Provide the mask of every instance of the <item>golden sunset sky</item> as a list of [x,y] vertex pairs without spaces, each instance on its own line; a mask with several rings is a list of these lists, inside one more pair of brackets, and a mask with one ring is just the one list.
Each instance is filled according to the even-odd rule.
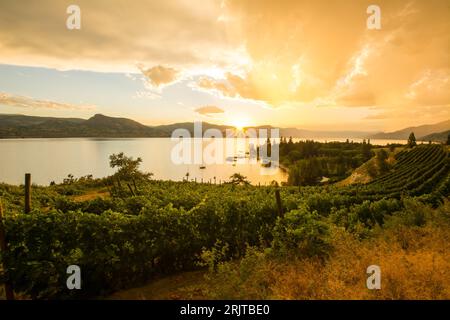
[[[131,1],[116,0],[38,1],[0,0],[0,113],[16,113],[87,118],[96,113],[132,118],[148,125],[184,121],[202,120],[215,123],[253,125],[270,124],[275,126],[333,130],[393,130],[408,126],[432,123],[450,119],[450,0],[436,0],[272,1],[215,0]],[[75,3],[81,8],[81,30],[66,29],[67,7]],[[369,30],[366,25],[369,14],[365,11],[373,3],[381,8],[381,30]]]

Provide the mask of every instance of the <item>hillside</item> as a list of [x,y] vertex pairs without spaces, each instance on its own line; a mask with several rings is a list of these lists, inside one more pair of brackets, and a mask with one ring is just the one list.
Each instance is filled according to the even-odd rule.
[[398,197],[402,195],[419,196],[425,196],[430,198],[444,196],[448,196],[450,189],[450,155],[444,146],[434,144],[432,145],[420,145],[412,149],[405,149],[395,155],[396,161],[389,172],[373,180],[359,189],[359,192],[367,195],[371,194],[379,196],[384,195],[391,197]]
[[[56,138],[81,137],[170,137],[174,129],[187,129],[193,136],[194,130],[194,122],[175,123],[167,125],[147,126],[131,119],[111,117],[100,114],[95,115],[89,119],[44,117],[18,115],[0,114],[0,138]],[[411,127],[388,133],[371,134],[363,131],[328,131],[308,130],[296,128],[280,128],[280,136],[305,139],[322,138],[345,138],[398,139],[407,139],[410,133],[414,132],[418,140],[424,140],[441,141],[446,140],[446,134],[450,128],[450,120],[435,124]],[[212,128],[220,130],[224,136],[227,129],[233,129],[233,126],[220,125],[204,122],[202,124],[203,131]],[[255,129],[270,129],[275,127],[268,125],[256,126]],[[443,134],[445,138],[441,139]]]
[[0,115],[0,138],[51,138],[74,137],[138,137],[159,136],[163,135],[158,130],[151,128],[129,119],[108,117],[100,114],[96,114],[88,120],[75,118],[34,117],[19,115]]
[[450,130],[450,120],[446,121],[440,122],[435,124],[425,125],[405,128],[401,130],[386,133],[382,132],[369,136],[369,138],[374,139],[408,139],[410,133],[413,132],[418,140],[429,140],[424,137],[437,132],[442,132],[446,130]]
[[[57,138],[80,137],[170,137],[174,129],[185,129],[189,131],[193,137],[194,131],[194,122],[189,122],[177,123],[165,125],[151,126],[147,126],[131,119],[110,117],[98,113],[89,119],[71,118],[39,117],[33,116],[0,114],[0,138]],[[315,138],[361,138],[367,136],[368,132],[352,131],[317,131],[294,128],[280,128],[280,136],[308,139]],[[202,122],[202,127],[203,131],[213,128],[221,131],[224,136],[227,129],[234,129],[234,127],[225,125],[219,125],[206,122]],[[270,129],[275,127],[268,125],[254,127],[257,129]]]
[[450,130],[449,130],[441,132],[435,133],[434,133],[427,135],[421,138],[420,140],[427,141],[442,142],[446,142],[450,134]]

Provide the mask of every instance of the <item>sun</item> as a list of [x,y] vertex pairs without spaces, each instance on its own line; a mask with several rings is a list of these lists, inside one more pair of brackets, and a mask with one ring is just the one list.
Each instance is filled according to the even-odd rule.
[[249,123],[247,119],[242,118],[232,119],[231,124],[237,129],[235,130],[241,131],[246,127],[250,124]]

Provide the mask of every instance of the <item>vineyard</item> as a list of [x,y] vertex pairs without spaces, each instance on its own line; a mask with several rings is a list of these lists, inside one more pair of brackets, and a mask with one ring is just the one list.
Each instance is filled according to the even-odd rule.
[[[415,201],[434,207],[440,206],[450,195],[450,160],[448,151],[441,145],[422,145],[397,153],[395,165],[388,172],[365,185],[338,187],[333,185],[304,187],[260,187],[248,185],[220,184],[222,185],[150,180],[138,185],[134,191],[109,189],[110,197],[78,201],[75,196],[96,188],[109,188],[109,180],[79,181],[70,184],[33,188],[33,210],[28,214],[23,214],[23,189],[17,186],[0,185],[0,193],[3,203],[8,251],[2,255],[2,261],[9,273],[3,275],[3,280],[9,280],[16,292],[28,298],[73,298],[98,296],[124,288],[138,285],[158,275],[199,268],[205,261],[214,268],[219,262],[243,257],[249,247],[267,248],[274,254],[293,254],[297,256],[326,258],[333,249],[329,242],[330,230],[337,226],[362,239],[370,237],[375,227],[383,225],[386,218],[402,211],[407,203]],[[83,290],[66,290],[66,267],[72,264],[80,265],[83,277]],[[276,204],[276,191],[280,192],[281,208]]]
[[448,196],[449,192],[449,183],[450,161],[449,154],[441,145],[421,145],[411,150],[407,149],[402,151],[396,156],[397,161],[390,172],[380,177],[365,185],[352,188],[345,193],[363,195],[366,199],[375,200],[385,197],[396,198],[407,195],[412,196],[421,196],[425,197],[430,201],[434,200],[438,201],[442,197]]

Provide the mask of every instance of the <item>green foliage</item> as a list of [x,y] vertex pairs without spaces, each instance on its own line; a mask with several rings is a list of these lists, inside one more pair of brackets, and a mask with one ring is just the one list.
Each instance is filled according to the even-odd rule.
[[278,254],[285,254],[292,253],[296,255],[310,257],[315,256],[324,257],[330,252],[329,239],[329,225],[322,221],[316,211],[311,212],[306,207],[288,212],[283,219],[278,220],[274,229],[274,238],[272,246],[274,251]]
[[408,147],[410,147],[411,148],[416,146],[417,144],[415,136],[413,132],[411,132],[408,138],[408,142],[407,143]]
[[378,173],[378,170],[376,165],[373,161],[369,161],[371,162],[368,162],[366,167],[367,171],[367,172],[371,178],[373,178],[377,177]]
[[[16,291],[33,298],[75,298],[98,295],[139,284],[153,276],[198,267],[199,259],[218,272],[234,274],[236,282],[230,282],[230,286],[238,286],[264,256],[248,247],[269,251],[272,256],[327,257],[332,249],[329,241],[332,230],[344,229],[361,238],[370,237],[378,227],[408,225],[418,226],[427,221],[428,210],[425,204],[440,205],[450,192],[450,168],[448,154],[441,145],[424,145],[398,153],[396,163],[390,171],[368,184],[344,187],[328,186],[280,187],[284,217],[279,217],[273,187],[257,187],[249,185],[229,184],[217,185],[149,180],[140,184],[138,192],[117,194],[113,192],[110,198],[99,198],[82,201],[68,194],[79,194],[90,190],[94,184],[104,187],[110,180],[92,181],[88,179],[47,187],[33,187],[33,212],[23,215],[23,187],[0,184],[0,193],[5,211],[5,222],[10,252],[1,257],[9,271],[9,276]],[[69,264],[78,264],[82,271],[82,290],[68,291],[65,285],[66,269]],[[259,277],[254,284],[257,290],[265,290],[265,280]],[[239,264],[238,272],[230,268],[224,261],[233,261]],[[118,168],[138,168],[139,161],[130,166],[122,164]],[[440,213],[441,217],[448,216],[448,206]]]
[[388,159],[388,153],[383,149],[379,149],[376,153],[376,161],[378,168],[381,173],[384,173],[388,171],[389,170],[389,166],[386,160]]
[[242,175],[238,173],[234,173],[234,174],[230,176],[230,179],[228,183],[235,185],[249,185],[250,183],[247,179],[247,177]]
[[312,158],[308,159],[301,160],[295,163],[295,165],[291,166],[289,170],[289,176],[288,183],[291,185],[305,186],[310,185],[316,185],[322,176],[322,171],[316,158]]
[[138,193],[138,189],[136,183],[150,180],[153,174],[151,173],[145,173],[140,171],[139,167],[143,160],[139,157],[135,159],[125,156],[123,152],[117,154],[113,154],[109,157],[110,161],[110,168],[117,168],[117,171],[110,180],[114,186],[114,181],[118,182],[117,183],[117,187],[114,188],[118,194],[123,194],[124,190],[123,184],[126,184],[128,188],[132,195],[136,195]]
[[[352,169],[356,168],[372,157],[372,146],[364,141],[363,143],[354,143],[348,141],[344,143],[336,142],[323,143],[307,140],[294,143],[291,139],[287,143],[285,139],[281,139],[279,149],[281,162],[284,166],[289,168],[289,184],[294,185],[314,185],[319,183],[323,175],[334,181],[342,180],[350,173]],[[305,174],[310,176],[303,178]]]
[[[263,242],[269,243],[276,215],[275,200],[267,188],[250,189],[232,185],[212,186],[200,186],[194,183],[155,182],[142,191],[148,196],[136,196],[125,198],[97,199],[81,202],[72,201],[65,197],[60,197],[53,203],[58,210],[43,211],[35,210],[28,215],[8,215],[6,220],[7,240],[10,245],[10,252],[2,258],[10,270],[9,274],[15,289],[33,298],[63,298],[98,295],[144,281],[153,275],[186,269],[195,268],[200,252],[221,246],[227,249],[227,257],[238,257],[244,254],[247,245],[257,245]],[[65,288],[66,269],[69,264],[80,265],[83,276],[83,290],[70,291]]]
[[248,247],[246,251],[245,256],[238,260],[224,261],[219,262],[215,269],[206,276],[208,283],[207,293],[210,298],[215,299],[260,299],[268,296],[270,289],[270,279],[266,270],[258,270],[262,266],[268,261],[268,255],[263,251],[256,247]]

